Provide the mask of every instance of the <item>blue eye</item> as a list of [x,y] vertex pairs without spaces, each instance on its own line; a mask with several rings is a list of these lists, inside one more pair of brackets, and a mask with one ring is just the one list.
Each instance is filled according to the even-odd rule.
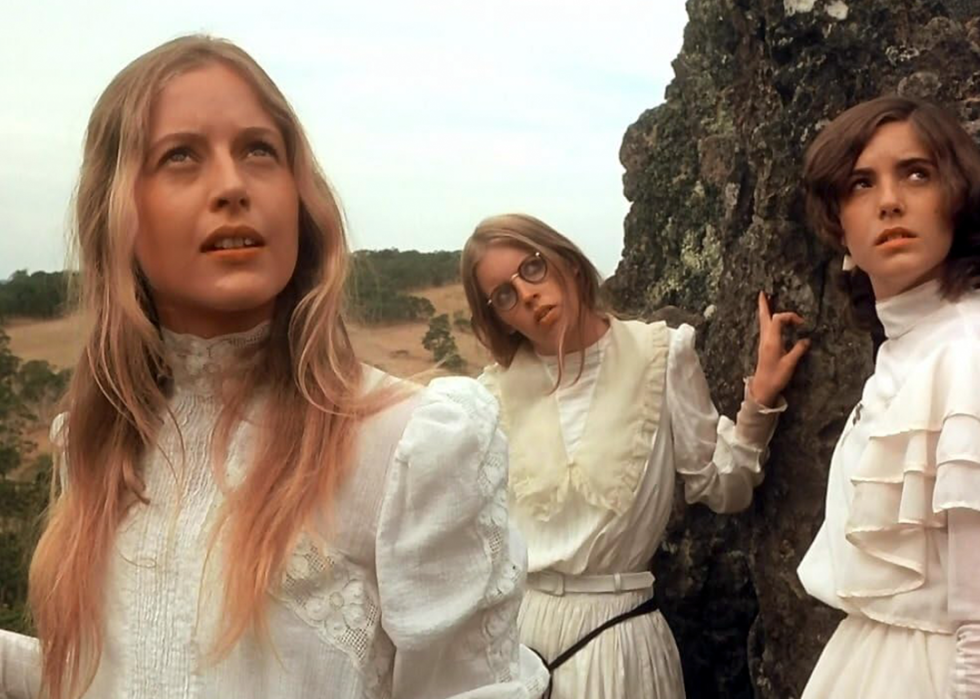
[[496,288],[490,295],[490,303],[499,311],[506,311],[511,309],[517,303],[517,294],[516,290],[511,282],[505,282]]
[[247,153],[249,155],[257,155],[267,157],[278,158],[278,153],[276,148],[269,143],[264,141],[256,141],[248,146]]
[[192,155],[191,149],[185,146],[180,146],[171,149],[166,152],[161,159],[161,164],[173,163],[178,164],[185,162],[191,159]]

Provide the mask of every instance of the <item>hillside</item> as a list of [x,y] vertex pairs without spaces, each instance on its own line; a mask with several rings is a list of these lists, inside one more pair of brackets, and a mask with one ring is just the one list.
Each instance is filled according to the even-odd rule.
[[[363,361],[399,376],[408,376],[434,367],[431,354],[422,347],[421,341],[428,327],[426,320],[378,325],[352,324],[350,328],[353,343]],[[50,320],[14,319],[7,323],[6,330],[10,336],[12,352],[24,360],[43,359],[61,369],[75,364],[81,345],[81,323],[79,317],[74,315]],[[456,311],[466,311],[466,301],[460,283],[410,292],[429,299],[438,314],[447,313],[451,318]],[[487,355],[471,333],[454,328],[453,332],[461,355],[467,362],[469,374],[476,375],[487,362]]]
[[[431,353],[422,347],[422,339],[428,329],[428,322],[422,321],[368,326],[352,323],[350,330],[353,344],[363,361],[398,376],[407,376],[430,369],[434,366]],[[425,297],[434,305],[437,314],[447,314],[452,318],[455,312],[463,311],[468,316],[468,310],[461,284],[454,284],[411,292],[413,295]],[[477,375],[489,361],[489,356],[472,334],[454,327],[453,334],[461,355],[467,363],[467,375]]]

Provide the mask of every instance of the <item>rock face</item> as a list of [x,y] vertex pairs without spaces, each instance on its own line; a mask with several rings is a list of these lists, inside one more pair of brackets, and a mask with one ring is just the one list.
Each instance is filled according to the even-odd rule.
[[960,21],[967,21],[972,17],[976,17],[979,10],[977,0],[946,0],[945,3],[951,16]]
[[689,697],[797,698],[839,615],[806,596],[794,572],[822,521],[827,470],[833,446],[873,364],[873,339],[849,325],[845,300],[834,282],[840,261],[804,227],[800,181],[803,151],[823,124],[852,104],[891,91],[929,98],[955,109],[975,134],[980,128],[980,1],[969,0],[687,0],[689,23],[665,103],[643,114],[626,132],[621,151],[625,194],[632,203],[625,225],[625,254],[609,286],[618,309],[649,318],[664,314],[697,325],[702,360],[719,410],[734,416],[742,390],[742,378],[755,367],[756,292],[766,289],[779,309],[794,309],[806,318],[813,346],[786,396],[791,406],[773,442],[767,476],[750,511],[737,516],[716,516],[701,506],[687,507],[679,497],[670,532],[655,562],[658,593],[681,649]]

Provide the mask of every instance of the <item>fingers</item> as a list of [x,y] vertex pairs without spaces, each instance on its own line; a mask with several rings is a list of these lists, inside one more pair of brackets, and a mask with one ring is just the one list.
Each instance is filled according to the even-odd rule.
[[794,312],[781,312],[773,315],[771,320],[773,325],[775,325],[777,329],[781,331],[784,326],[788,323],[795,325],[802,325],[804,322],[803,318]]
[[786,354],[783,359],[783,362],[787,363],[792,372],[800,360],[810,347],[812,342],[808,339],[803,339],[796,342],[792,348]]
[[771,318],[770,308],[769,307],[767,298],[764,291],[760,291],[758,297],[758,317],[760,333],[765,333]]

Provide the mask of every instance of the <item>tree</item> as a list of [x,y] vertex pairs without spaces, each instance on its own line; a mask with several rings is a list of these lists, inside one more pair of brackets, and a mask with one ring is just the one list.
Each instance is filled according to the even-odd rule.
[[348,305],[353,318],[364,323],[377,323],[411,321],[416,321],[431,317],[436,310],[428,299],[402,293],[396,289],[387,281],[369,278],[360,280],[355,287],[353,283],[348,286]]
[[451,331],[448,313],[431,318],[428,330],[422,341],[423,346],[433,354],[434,359],[447,369],[458,372],[465,370],[467,364],[460,355]]
[[36,459],[33,470],[37,473],[31,482],[0,480],[0,627],[22,633],[32,633],[26,602],[30,559],[40,532],[38,525],[43,511],[49,500],[52,461],[50,456],[42,455]]
[[458,310],[453,313],[453,326],[459,331],[467,333],[472,332],[472,320],[470,314],[464,310]]
[[22,403],[32,414],[32,419],[36,422],[47,424],[53,419],[55,408],[67,388],[71,373],[69,369],[58,371],[45,360],[30,360],[21,365],[15,379],[15,385]]
[[382,249],[384,250],[359,250],[353,254],[351,277],[357,284],[362,281],[373,277],[384,280],[398,291],[445,285],[457,281],[459,277],[460,251],[421,252],[413,250]]
[[[0,327],[0,627],[23,632],[30,632],[26,611],[26,597],[29,559],[34,547],[37,531],[36,525],[45,506],[50,483],[51,459],[47,454],[37,458],[35,462],[35,479],[29,483],[8,479],[7,475],[22,464],[29,446],[22,436],[31,416],[21,396],[21,361],[9,350],[9,337]],[[35,368],[28,371],[28,377],[35,376]]]
[[30,414],[23,402],[16,383],[21,361],[9,350],[9,336],[0,327],[0,481],[5,480],[7,475],[21,464],[22,456],[28,445],[23,436],[25,428],[30,418]]
[[71,272],[48,272],[38,271],[30,274],[25,270],[18,270],[7,280],[0,283],[0,315],[45,318],[56,317],[63,312],[66,304],[68,288]]

